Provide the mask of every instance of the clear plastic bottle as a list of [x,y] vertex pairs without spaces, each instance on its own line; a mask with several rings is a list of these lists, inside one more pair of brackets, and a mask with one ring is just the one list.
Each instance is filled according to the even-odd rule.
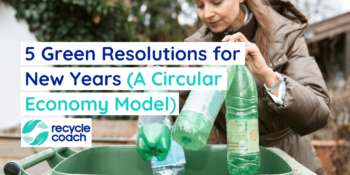
[[[165,139],[170,139],[170,148],[166,154],[166,158],[160,162],[156,157],[164,157],[159,155],[159,153],[151,148],[151,153],[146,155],[153,157],[149,160],[151,160],[151,165],[154,175],[185,175],[185,165],[186,161],[183,148],[178,144],[171,138],[166,137]],[[170,116],[161,115],[157,115],[153,116],[148,115],[146,116],[139,116],[138,125],[139,129],[145,126],[151,126],[150,131],[160,127],[156,125],[160,125],[165,126],[166,130],[162,128],[162,131],[171,130],[173,122]],[[146,141],[145,145],[146,144],[155,145],[152,143],[147,143]],[[141,134],[143,133],[138,133]]]
[[[170,144],[170,148],[167,153],[165,160],[159,161],[156,156],[157,152],[153,153],[153,156],[151,160],[151,166],[153,171],[153,175],[185,175],[185,167],[186,161],[183,148],[178,144],[170,137],[164,136],[167,137],[162,139],[171,139]],[[149,124],[153,124],[151,129],[156,129],[161,128],[163,132],[163,134],[167,130],[171,131],[172,127],[174,123],[170,116],[162,115],[156,115],[152,116],[148,115],[149,116],[139,116],[138,124],[139,128],[140,128],[145,125]],[[169,92],[169,90],[148,90],[144,92],[155,92],[160,93],[165,92]],[[168,128],[164,130],[163,128],[159,127],[159,123],[160,124],[167,127]],[[156,65],[153,67],[163,67],[160,65]],[[156,124],[158,125],[153,125]]]
[[[176,121],[172,130],[172,136],[175,141],[182,146],[187,149],[192,150],[199,150],[203,148],[206,144],[213,125],[217,115],[224,101],[226,96],[227,90],[192,90],[189,95],[181,112]],[[206,65],[202,67],[227,67],[227,89],[229,89],[231,85],[235,72],[236,67],[232,65],[226,66],[210,66]]]
[[[139,117],[138,124],[139,127],[136,142],[136,149],[140,154],[143,160],[147,161],[151,160],[154,155],[160,160],[165,160],[171,145],[170,124],[164,122],[168,122],[165,115],[156,115],[152,116],[148,115],[144,116],[140,115]],[[168,90],[146,90],[145,93],[152,92],[156,92],[160,93],[169,92]],[[153,67],[163,67],[160,65],[156,65]]]
[[158,161],[156,157],[153,157],[151,161],[151,165],[153,170],[153,175],[185,175],[185,167],[186,161],[183,148],[172,139],[171,140],[171,146],[166,159],[162,161]]
[[258,117],[258,95],[254,77],[247,65],[238,65],[232,85],[227,93],[227,97],[225,101],[226,110],[227,138],[227,163],[229,174],[251,175],[260,172],[260,161],[259,140]]

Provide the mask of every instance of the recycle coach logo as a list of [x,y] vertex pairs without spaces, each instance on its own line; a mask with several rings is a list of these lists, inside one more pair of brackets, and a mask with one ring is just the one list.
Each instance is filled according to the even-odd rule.
[[[28,120],[30,121],[26,122],[22,129],[22,139],[27,143],[32,146],[38,146],[44,143],[47,139],[49,135],[49,129],[47,125],[41,120]],[[38,132],[31,132],[35,130],[39,130],[39,132],[39,134],[34,134]]]

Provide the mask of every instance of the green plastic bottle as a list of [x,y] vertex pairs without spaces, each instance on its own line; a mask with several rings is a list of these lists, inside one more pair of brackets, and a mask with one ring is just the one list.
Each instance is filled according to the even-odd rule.
[[[138,121],[138,128],[139,126],[138,134],[136,142],[136,147],[142,158],[146,161],[151,161],[152,157],[156,157],[158,161],[162,161],[166,159],[171,145],[171,136],[170,132],[171,124],[170,116],[160,115],[150,115],[144,116],[140,115]],[[162,93],[169,92],[169,90],[145,90],[145,93],[151,92]],[[162,67],[162,65],[154,65],[154,67]]]
[[[172,130],[172,137],[178,144],[182,146],[186,149],[193,150],[199,150],[203,148],[206,144],[213,125],[217,115],[224,101],[226,96],[227,90],[192,90],[189,95],[182,110],[175,123]],[[210,66],[206,65],[202,67],[227,67],[227,89],[229,89],[234,76],[236,67],[232,65],[226,66]]]
[[169,151],[171,142],[170,141],[170,131],[168,127],[166,125],[158,123],[150,123],[144,122],[144,116],[139,116],[139,127],[138,134],[136,142],[136,148],[137,150],[140,154],[143,160],[147,161],[151,161],[152,157],[157,157],[157,159],[161,161],[166,159],[168,152]]
[[254,77],[247,65],[237,65],[237,67],[234,80],[227,94],[227,97],[225,101],[226,110],[227,138],[227,166],[230,174],[251,175],[260,172],[260,161],[259,140],[258,117],[258,95]]

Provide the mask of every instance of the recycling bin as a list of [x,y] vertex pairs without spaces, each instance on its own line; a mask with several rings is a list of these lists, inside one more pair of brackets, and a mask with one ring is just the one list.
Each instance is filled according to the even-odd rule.
[[[152,171],[150,163],[143,160],[137,151],[135,145],[118,146],[106,146],[92,147],[78,152],[66,147],[61,147],[57,148],[53,147],[47,148],[41,152],[19,161],[12,161],[5,164],[2,174],[5,175],[30,175],[24,170],[46,160],[52,170],[43,174],[44,175],[70,175],[77,174],[81,175],[88,174],[105,174],[128,175],[152,175]],[[226,155],[227,154],[226,145],[209,145],[198,151],[185,150],[186,162],[186,175],[228,175]],[[293,171],[290,165],[276,153],[264,147],[260,147],[261,157],[261,171],[257,174],[284,175],[292,175]]]

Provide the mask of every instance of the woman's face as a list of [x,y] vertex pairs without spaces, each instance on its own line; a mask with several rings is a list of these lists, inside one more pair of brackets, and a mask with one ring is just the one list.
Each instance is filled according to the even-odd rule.
[[193,0],[194,4],[195,2],[197,12],[202,22],[211,29],[212,32],[217,33],[222,32],[226,29],[230,27],[237,27],[243,24],[243,21],[238,21],[237,19],[240,13],[240,3],[244,2],[244,0]]

